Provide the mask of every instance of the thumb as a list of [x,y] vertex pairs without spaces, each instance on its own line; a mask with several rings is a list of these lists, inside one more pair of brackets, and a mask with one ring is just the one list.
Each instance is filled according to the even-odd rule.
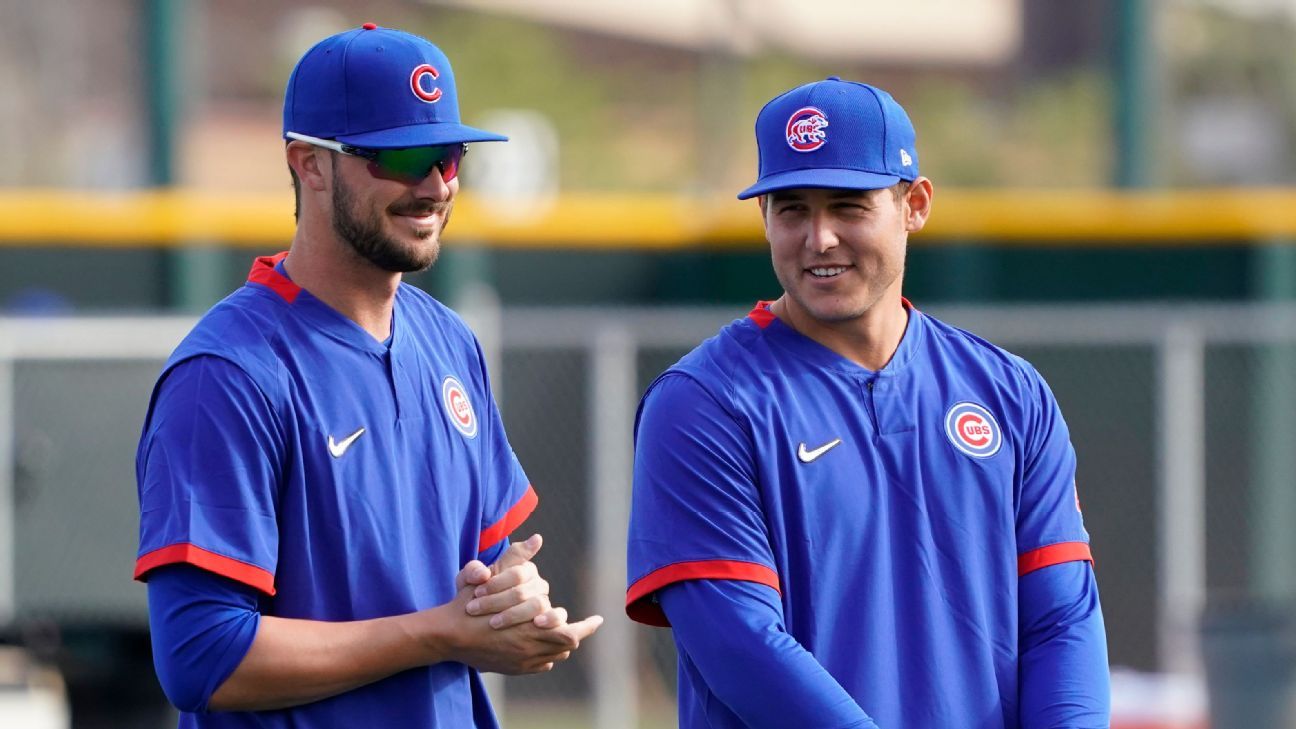
[[532,534],[525,542],[511,543],[505,552],[491,567],[492,574],[498,574],[508,569],[531,561],[540,550],[543,543],[541,534]]
[[491,575],[490,569],[485,566],[481,561],[475,560],[470,560],[461,570],[456,577],[456,591],[459,591],[470,585],[479,585],[485,582]]

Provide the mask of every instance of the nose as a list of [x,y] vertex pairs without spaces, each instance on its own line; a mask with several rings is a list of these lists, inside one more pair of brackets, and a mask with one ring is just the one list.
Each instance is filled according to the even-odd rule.
[[458,188],[458,178],[456,177],[448,183],[443,179],[441,169],[435,168],[426,177],[413,187],[412,192],[416,197],[433,200],[437,202],[447,202],[453,198]]
[[825,253],[838,245],[839,240],[825,214],[817,213],[811,217],[806,239],[806,247],[815,254]]

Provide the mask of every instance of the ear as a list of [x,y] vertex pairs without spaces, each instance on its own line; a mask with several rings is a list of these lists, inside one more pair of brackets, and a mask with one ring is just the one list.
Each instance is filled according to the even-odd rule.
[[905,196],[905,230],[911,233],[921,231],[931,211],[933,194],[933,187],[931,181],[927,178],[920,176],[912,182]]
[[286,145],[285,152],[287,163],[296,173],[303,186],[308,189],[315,191],[322,191],[328,188],[327,173],[332,171],[324,168],[332,162],[322,162],[322,158],[327,157],[327,151],[301,141],[293,140]]
[[769,241],[769,236],[768,211],[770,202],[768,194],[763,194],[756,197],[756,200],[760,209],[762,225],[766,235],[766,240]]

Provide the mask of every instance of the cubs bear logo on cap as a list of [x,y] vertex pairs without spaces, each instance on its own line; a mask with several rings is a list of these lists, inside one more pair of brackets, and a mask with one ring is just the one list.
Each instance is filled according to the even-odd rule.
[[825,143],[827,136],[825,129],[829,126],[829,122],[822,111],[814,107],[804,107],[794,112],[789,118],[786,127],[787,142],[791,148],[799,152],[810,152],[821,148]]
[[946,434],[952,444],[964,454],[977,458],[987,458],[996,454],[1002,445],[1002,435],[1000,427],[991,413],[983,406],[970,402],[960,402],[950,408],[945,419]]
[[771,192],[796,188],[822,188],[864,190],[887,188],[902,180],[915,180],[919,174],[914,129],[905,111],[886,91],[869,85],[833,77],[792,89],[768,102],[758,114],[755,127],[758,151],[758,180],[738,195],[740,200]]
[[454,376],[446,376],[442,384],[442,401],[443,407],[452,425],[467,438],[473,438],[477,433],[477,419],[472,405],[462,384]]

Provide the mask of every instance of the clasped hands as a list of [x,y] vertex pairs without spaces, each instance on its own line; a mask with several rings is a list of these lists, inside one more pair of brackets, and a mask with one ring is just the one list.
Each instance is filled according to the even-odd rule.
[[468,619],[457,637],[459,660],[480,670],[511,674],[536,673],[551,670],[556,662],[566,660],[604,621],[597,615],[569,624],[567,610],[550,604],[548,582],[542,578],[532,560],[542,545],[542,536],[535,534],[523,542],[513,543],[495,563],[488,567],[476,559],[465,565],[456,578],[457,595],[449,607]]

